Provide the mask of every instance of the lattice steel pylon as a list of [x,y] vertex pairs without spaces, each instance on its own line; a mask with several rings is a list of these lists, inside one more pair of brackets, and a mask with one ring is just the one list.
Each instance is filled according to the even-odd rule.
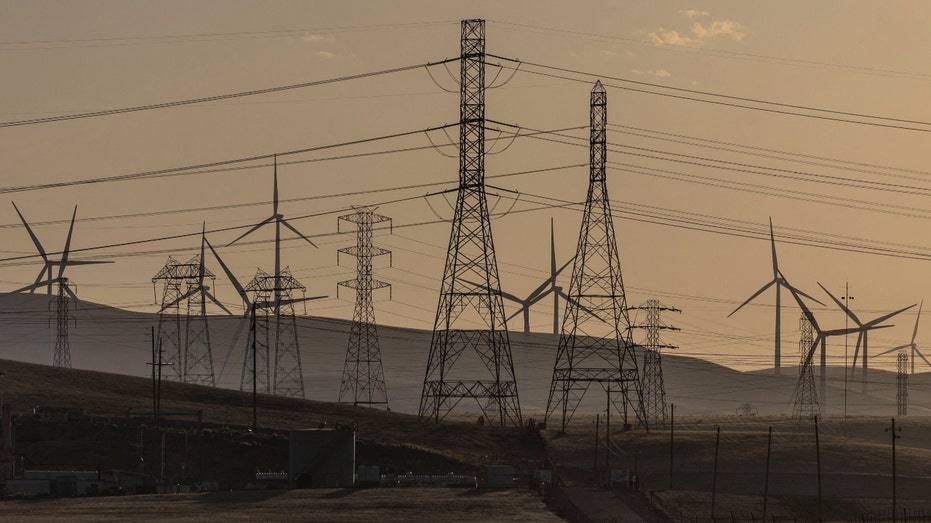
[[651,428],[666,428],[667,422],[667,406],[663,375],[661,353],[661,349],[674,349],[678,346],[664,344],[660,338],[660,331],[665,330],[679,331],[678,328],[664,324],[662,320],[662,312],[682,312],[679,309],[662,304],[659,300],[652,299],[633,309],[645,311],[646,317],[643,324],[634,326],[645,329],[643,375],[642,381],[644,409]]
[[799,376],[793,395],[793,407],[792,416],[796,419],[811,419],[821,413],[814,378],[812,361],[810,355],[813,351],[815,322],[809,310],[803,310],[800,317],[799,324],[800,331],[799,350],[800,355]]
[[390,222],[391,218],[377,214],[368,208],[359,208],[353,213],[341,216],[339,220],[357,224],[356,246],[342,248],[337,252],[356,257],[357,263],[357,274],[355,279],[339,282],[338,285],[353,289],[356,293],[355,306],[339,393],[338,402],[371,407],[388,406],[387,392],[378,337],[372,293],[376,289],[390,288],[390,284],[373,278],[373,258],[388,254],[392,251],[372,245],[373,228],[376,224]]
[[[77,297],[68,278],[64,277],[64,272],[68,266],[113,263],[109,261],[69,260],[71,243],[76,216],[77,206],[75,206],[64,247],[58,260],[50,259],[38,238],[14,202],[14,208],[27,231],[44,263],[34,283],[11,292],[18,293],[25,292],[34,293],[36,289],[47,287],[50,308],[54,301],[56,313],[56,339],[52,356],[52,364],[56,367],[71,368],[71,359],[69,334],[71,299],[77,300]],[[57,276],[53,276],[54,267],[58,268]],[[53,295],[53,288],[57,284],[57,294]]]
[[158,336],[172,361],[170,379],[183,382],[211,386],[216,385],[207,312],[206,307],[208,299],[228,314],[233,315],[210,291],[211,287],[205,284],[207,278],[215,282],[215,274],[205,267],[205,253],[206,239],[204,226],[202,232],[200,252],[184,264],[170,257],[163,268],[152,279],[153,285],[162,282],[162,298],[158,318]]
[[908,398],[909,364],[909,357],[905,350],[900,350],[897,354],[897,376],[896,380],[897,386],[897,392],[896,396],[897,402],[897,415],[902,416],[907,416]]
[[463,20],[461,24],[459,185],[446,261],[425,375],[419,411],[420,418],[441,421],[463,398],[475,399],[487,421],[501,425],[522,423],[518,393],[498,274],[485,187],[485,20]]
[[634,410],[639,423],[647,429],[648,423],[644,410],[642,385],[631,335],[630,324],[606,182],[606,135],[607,107],[606,92],[599,80],[591,91],[590,116],[590,179],[570,285],[546,410],[547,419],[556,412],[560,413],[562,431],[566,427],[591,385],[598,384],[605,390],[609,404],[623,415],[624,423],[628,424],[628,407]]

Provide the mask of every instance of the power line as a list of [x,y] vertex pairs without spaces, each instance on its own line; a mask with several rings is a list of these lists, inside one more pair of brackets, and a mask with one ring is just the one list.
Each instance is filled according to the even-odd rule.
[[[488,57],[519,64],[515,67],[499,66],[510,69],[519,69],[527,73],[588,84],[595,78],[612,80],[640,86],[640,88],[604,83],[605,86],[634,92],[723,106],[754,110],[778,114],[855,124],[921,132],[931,132],[931,128],[910,127],[904,124],[931,126],[930,122],[827,109],[765,100],[669,86],[583,71],[515,59],[489,54]],[[522,66],[528,66],[588,77],[584,79],[527,69]],[[711,100],[688,95],[699,95],[719,98],[732,101]],[[676,94],[645,89],[645,87],[667,90],[685,94]],[[736,102],[763,104],[771,107],[759,107]],[[865,118],[878,121],[855,120],[843,117]],[[823,114],[810,114],[796,111],[798,110],[818,112]]]
[[250,96],[261,95],[346,81],[373,77],[449,63],[460,60],[458,57],[446,59],[436,62],[430,62],[334,78],[255,90],[232,93],[185,100],[180,100],[162,103],[73,114],[13,121],[0,122],[0,127],[12,127],[47,123],[111,115],[188,105]]

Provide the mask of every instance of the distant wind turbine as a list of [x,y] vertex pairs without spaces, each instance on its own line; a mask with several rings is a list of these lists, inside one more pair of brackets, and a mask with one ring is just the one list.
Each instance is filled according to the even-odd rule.
[[864,323],[847,307],[837,298],[832,294],[823,285],[817,283],[847,315],[851,319],[857,324],[856,332],[859,332],[851,369],[855,368],[859,352],[862,345],[862,370],[864,391],[867,387],[868,359],[868,335],[869,331],[877,328],[890,327],[894,325],[884,326],[880,324],[896,315],[909,309],[915,306],[915,303],[909,306],[887,314],[880,317]]
[[923,305],[923,301],[919,306],[919,309],[910,343],[898,346],[878,354],[876,356],[881,356],[902,349],[911,348],[911,373],[915,374],[915,359],[916,353],[927,365],[931,366],[931,362],[917,349],[916,339],[921,310]]
[[779,269],[774,238],[772,222],[770,217],[770,234],[772,254],[773,279],[764,285],[757,291],[735,309],[727,316],[729,317],[756,298],[775,284],[776,292],[775,323],[774,362],[774,368],[776,376],[780,373],[781,357],[781,289],[784,287],[790,291],[794,295],[798,294],[822,305],[825,304],[792,286],[786,279]]

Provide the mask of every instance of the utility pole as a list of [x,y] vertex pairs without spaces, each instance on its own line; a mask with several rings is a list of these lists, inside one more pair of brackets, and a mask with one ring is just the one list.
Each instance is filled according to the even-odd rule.
[[716,487],[717,479],[720,434],[720,426],[717,426],[714,461],[712,490],[711,511],[711,518],[713,522],[715,518]]
[[896,427],[895,422],[895,418],[891,418],[891,428],[885,429],[886,431],[890,432],[892,452],[892,503],[893,523],[895,523],[896,519],[897,493],[896,486],[897,488],[896,463],[896,440],[902,436],[897,435],[896,432],[901,432],[901,427]]
[[[845,332],[845,349],[844,372],[844,421],[846,426],[847,418],[847,399],[848,377],[848,333]],[[842,298],[848,310],[850,306],[849,301],[855,298],[849,294],[849,283],[845,280],[845,292]],[[845,313],[845,331],[848,329],[849,318]]]
[[593,470],[594,478],[594,486],[598,487],[599,483],[598,478],[598,455],[599,439],[600,417],[599,413],[596,417],[596,427],[594,443],[594,466]]
[[610,446],[611,442],[610,433],[611,400],[610,385],[607,390],[606,401],[607,406],[606,413],[606,442],[605,446],[606,450],[606,466],[609,485],[611,480],[611,450]]
[[814,416],[814,421],[816,448],[817,481],[818,514],[818,521],[823,522],[822,507],[822,483],[821,466],[820,443],[818,419],[818,416]]
[[765,475],[762,521],[765,523],[767,514],[768,502],[768,498],[769,476],[770,470],[771,448],[773,427],[769,425],[768,436],[767,451]]
[[674,403],[670,403],[670,472],[669,489],[673,490],[674,463]]
[[153,414],[154,424],[157,430],[160,425],[160,409],[161,393],[162,371],[162,366],[172,366],[173,362],[163,363],[163,355],[161,337],[156,338],[155,326],[150,326],[151,331],[152,345],[151,361],[146,364],[152,366],[153,398]]

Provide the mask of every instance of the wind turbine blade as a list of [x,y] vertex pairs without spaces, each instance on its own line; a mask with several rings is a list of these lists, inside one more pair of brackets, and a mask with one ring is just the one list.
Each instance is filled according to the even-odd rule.
[[931,362],[916,348],[915,347],[915,351],[927,365],[931,366]]
[[920,316],[923,305],[923,301],[919,304],[919,309],[916,318],[915,326],[913,332],[913,334],[911,340],[911,344],[913,345],[915,344]]
[[248,295],[242,286],[222,259],[209,241],[204,237],[204,241],[207,245],[236,290],[246,304],[249,305]]
[[523,313],[524,311],[523,307],[506,318],[506,322],[510,321],[517,316]]
[[904,344],[906,345],[901,345],[887,350],[877,354],[873,357],[877,357],[894,352],[898,350],[907,348],[911,347],[911,344]]
[[819,300],[808,294],[800,290],[788,283],[788,281],[783,278],[783,283],[786,287],[788,289],[792,292],[796,293],[807,298],[812,301],[816,302],[820,305],[824,306],[825,304]]
[[330,296],[324,295],[318,296],[306,297],[300,298],[296,298],[283,300],[279,300],[279,305],[288,305],[311,301],[315,300],[328,298]]
[[528,307],[533,305],[537,303],[550,294],[557,291],[552,287],[543,292],[538,295],[528,299],[525,303]]
[[551,278],[555,278],[556,274],[558,274],[556,270],[556,262],[555,243],[554,220],[551,216],[551,254],[550,258],[551,266]]
[[29,235],[33,241],[40,255],[44,261],[48,262],[48,258],[46,253],[39,240],[19,210],[15,203],[16,202],[11,202],[18,215],[26,229]]
[[204,290],[205,295],[215,304],[219,307],[230,316],[233,316],[233,313],[216,298],[213,294],[206,290]]
[[234,240],[227,244],[227,247],[232,245],[253,232],[257,230],[263,226],[275,220],[276,216],[272,216],[257,224],[250,229],[245,233],[238,237]]
[[223,360],[220,371],[219,376],[223,376],[226,367],[234,349],[239,340],[244,326],[248,321],[248,319],[240,319],[237,323],[236,329],[231,343]]
[[299,236],[310,244],[316,248],[318,248],[318,246],[303,234],[295,228],[289,224],[286,220],[282,219],[279,221],[287,228]]
[[196,293],[198,289],[192,289],[187,292],[174,300],[164,305],[159,309],[158,313],[161,313],[170,308],[171,308],[189,298]]
[[811,362],[819,344],[824,337],[820,332],[816,337],[812,344],[811,348],[809,349],[805,359],[803,363],[803,367],[811,364]]
[[53,261],[48,264],[51,265],[57,265],[78,266],[83,265],[106,264],[112,264],[116,262],[112,260],[71,260],[66,262],[60,261],[57,262]]
[[557,270],[556,269],[555,275],[558,275],[566,268],[575,260],[574,256],[571,258]]
[[872,327],[883,322],[888,319],[915,306],[917,304],[913,304],[909,306],[877,318],[866,323],[866,326]]
[[59,279],[63,277],[63,273],[68,263],[68,259],[70,252],[70,248],[73,232],[74,225],[76,217],[77,205],[75,205],[66,240],[59,266],[58,277]]
[[744,306],[750,302],[764,292],[770,287],[778,281],[774,279],[766,284],[730,313],[727,317],[730,317]]
[[607,324],[609,322],[598,315],[590,309],[582,305],[576,300],[571,299],[567,294],[560,290],[557,290],[558,295],[564,299],[566,303],[570,303],[573,304],[583,311],[597,319],[602,322]]
[[774,279],[778,277],[779,273],[777,256],[772,223],[772,219],[770,216],[769,221],[770,231],[772,254],[772,260]]
[[[11,293],[19,293],[29,291],[33,291],[40,288],[44,287],[55,281],[53,280],[45,280],[41,281],[37,280],[36,282],[30,285],[11,291]],[[41,273],[40,276],[41,279]]]
[[824,292],[828,294],[837,305],[859,326],[863,327],[863,324],[853,312],[849,309],[837,298],[832,294],[818,281],[819,288],[820,286]]
[[[541,296],[545,296],[547,294],[552,291],[551,283],[554,281],[554,277],[552,276],[548,278],[528,295],[527,300],[528,301],[534,300],[542,292]],[[547,289],[548,285],[551,288]],[[547,292],[543,292],[544,290]]]

